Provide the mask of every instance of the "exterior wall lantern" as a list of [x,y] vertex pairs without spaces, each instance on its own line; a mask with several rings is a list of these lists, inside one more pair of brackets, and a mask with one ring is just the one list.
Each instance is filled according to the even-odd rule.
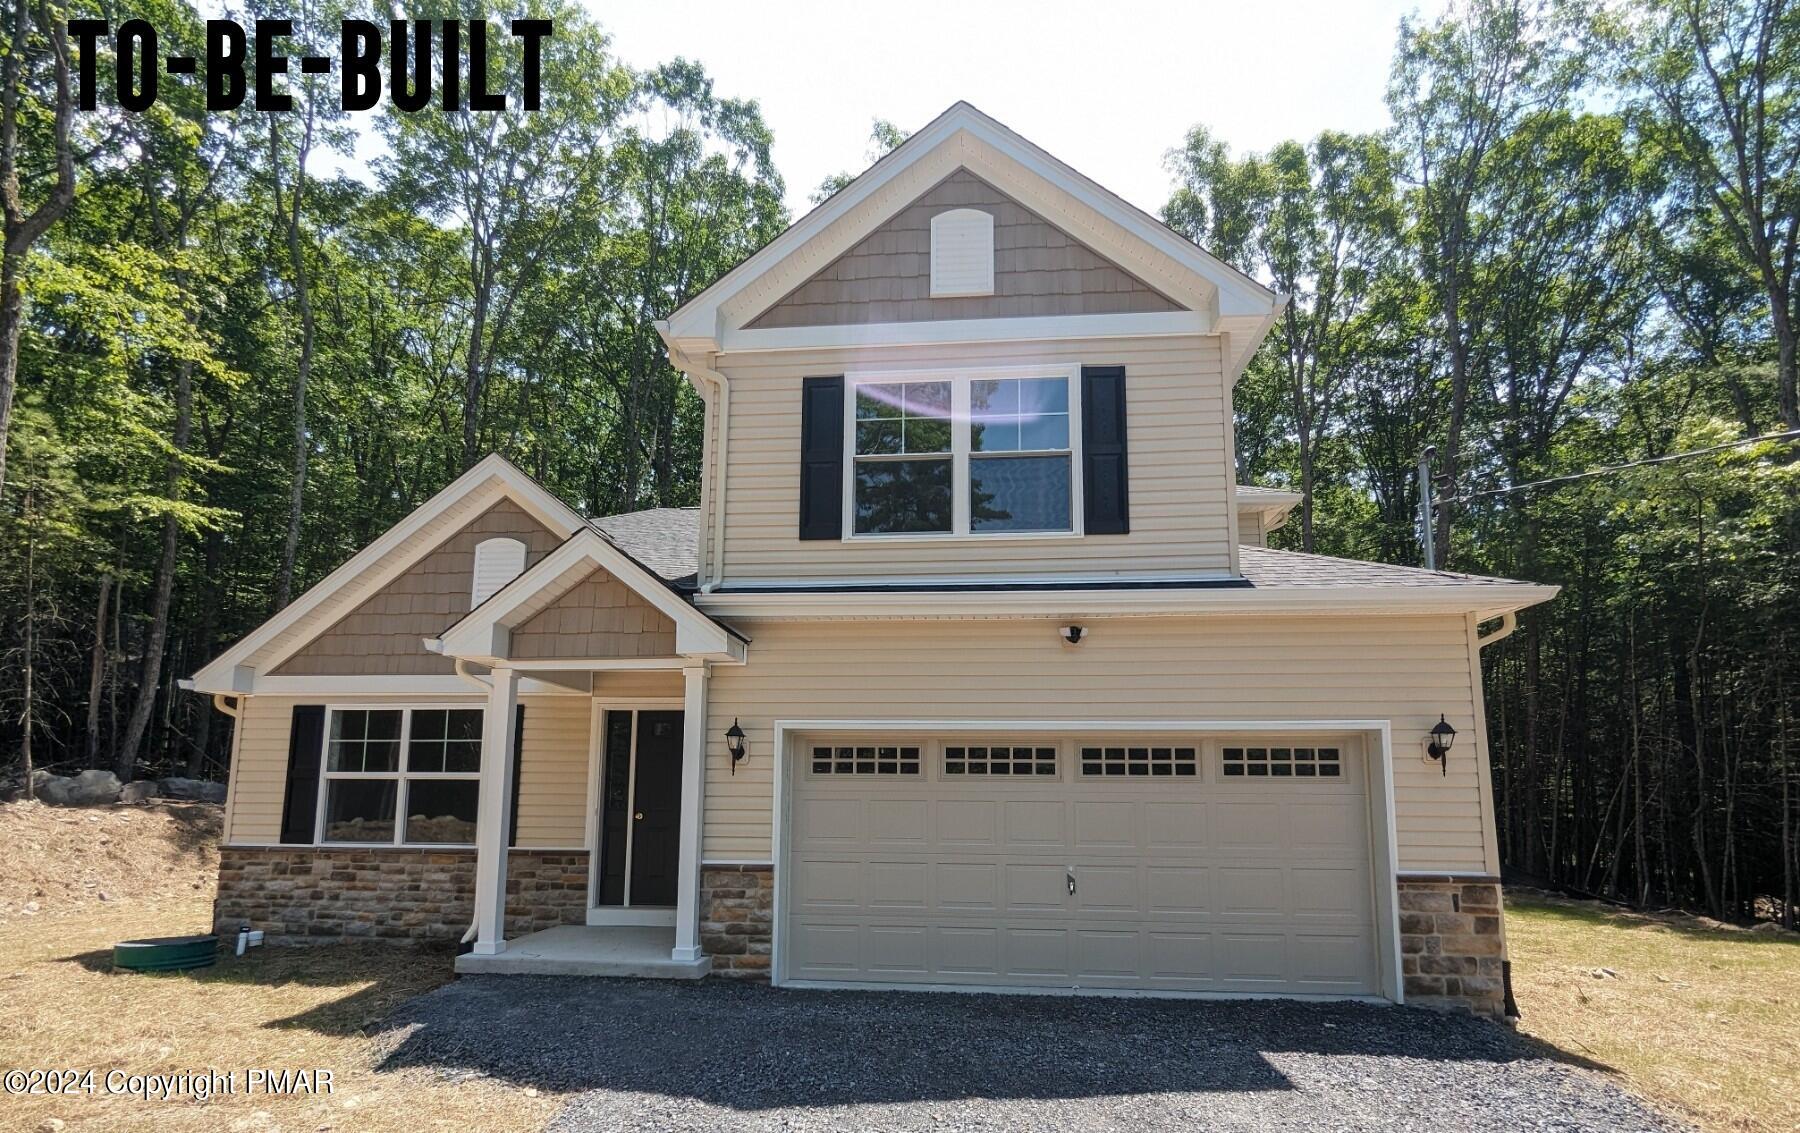
[[725,735],[730,761],[731,774],[735,775],[735,770],[738,763],[747,758],[747,737],[736,717]]
[[1426,751],[1430,758],[1439,762],[1441,766],[1441,774],[1447,775],[1447,756],[1452,747],[1457,733],[1453,726],[1449,725],[1443,714],[1440,714],[1440,721],[1430,729]]

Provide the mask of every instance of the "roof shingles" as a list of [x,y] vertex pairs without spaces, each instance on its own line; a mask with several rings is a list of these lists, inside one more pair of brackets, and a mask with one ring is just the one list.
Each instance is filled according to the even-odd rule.
[[[1240,548],[1240,566],[1243,576],[1256,590],[1341,589],[1375,587],[1514,586],[1513,580],[1353,560],[1313,554],[1245,546]],[[594,519],[592,523],[618,547],[663,578],[678,586],[691,586],[698,569],[699,511],[694,508],[657,508]]]

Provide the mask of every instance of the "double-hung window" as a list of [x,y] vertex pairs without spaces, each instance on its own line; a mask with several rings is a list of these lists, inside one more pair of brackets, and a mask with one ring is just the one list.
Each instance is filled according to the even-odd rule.
[[1078,533],[1077,415],[1074,409],[1073,372],[1054,368],[990,373],[854,378],[848,416],[847,527],[854,536],[985,535]]
[[447,707],[334,708],[330,711],[321,792],[319,840],[324,843],[436,845],[470,845],[475,839],[484,710]]

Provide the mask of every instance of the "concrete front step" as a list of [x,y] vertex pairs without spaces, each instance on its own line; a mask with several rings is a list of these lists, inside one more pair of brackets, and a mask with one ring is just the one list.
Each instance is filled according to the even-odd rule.
[[491,955],[468,953],[456,957],[455,971],[460,974],[598,976],[700,980],[712,969],[710,956],[687,962],[671,959],[675,931],[667,927],[566,925],[545,930],[508,942],[505,951]]

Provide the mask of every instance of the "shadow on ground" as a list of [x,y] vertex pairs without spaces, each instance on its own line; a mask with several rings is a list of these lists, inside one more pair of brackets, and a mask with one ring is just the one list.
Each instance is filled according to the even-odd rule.
[[451,1073],[475,1071],[537,1089],[659,1094],[739,1110],[981,1099],[1071,1099],[1113,1095],[1285,1091],[1297,1088],[1268,1055],[1289,1052],[1353,1058],[1480,1062],[1569,1061],[1562,1053],[1493,1023],[1369,1004],[779,990],[759,985],[507,977],[469,977],[403,1005],[376,1030],[385,1069],[428,1067]]
[[447,949],[383,943],[356,944],[333,943],[326,946],[271,946],[253,950],[240,958],[225,950],[213,967],[171,972],[144,972],[115,969],[110,947],[60,957],[56,962],[70,963],[120,981],[151,980],[187,981],[198,987],[299,985],[343,989],[343,994],[291,1017],[268,1021],[265,1026],[283,1029],[303,1029],[334,1036],[374,1031],[394,1008],[439,986],[449,980],[453,954]]

